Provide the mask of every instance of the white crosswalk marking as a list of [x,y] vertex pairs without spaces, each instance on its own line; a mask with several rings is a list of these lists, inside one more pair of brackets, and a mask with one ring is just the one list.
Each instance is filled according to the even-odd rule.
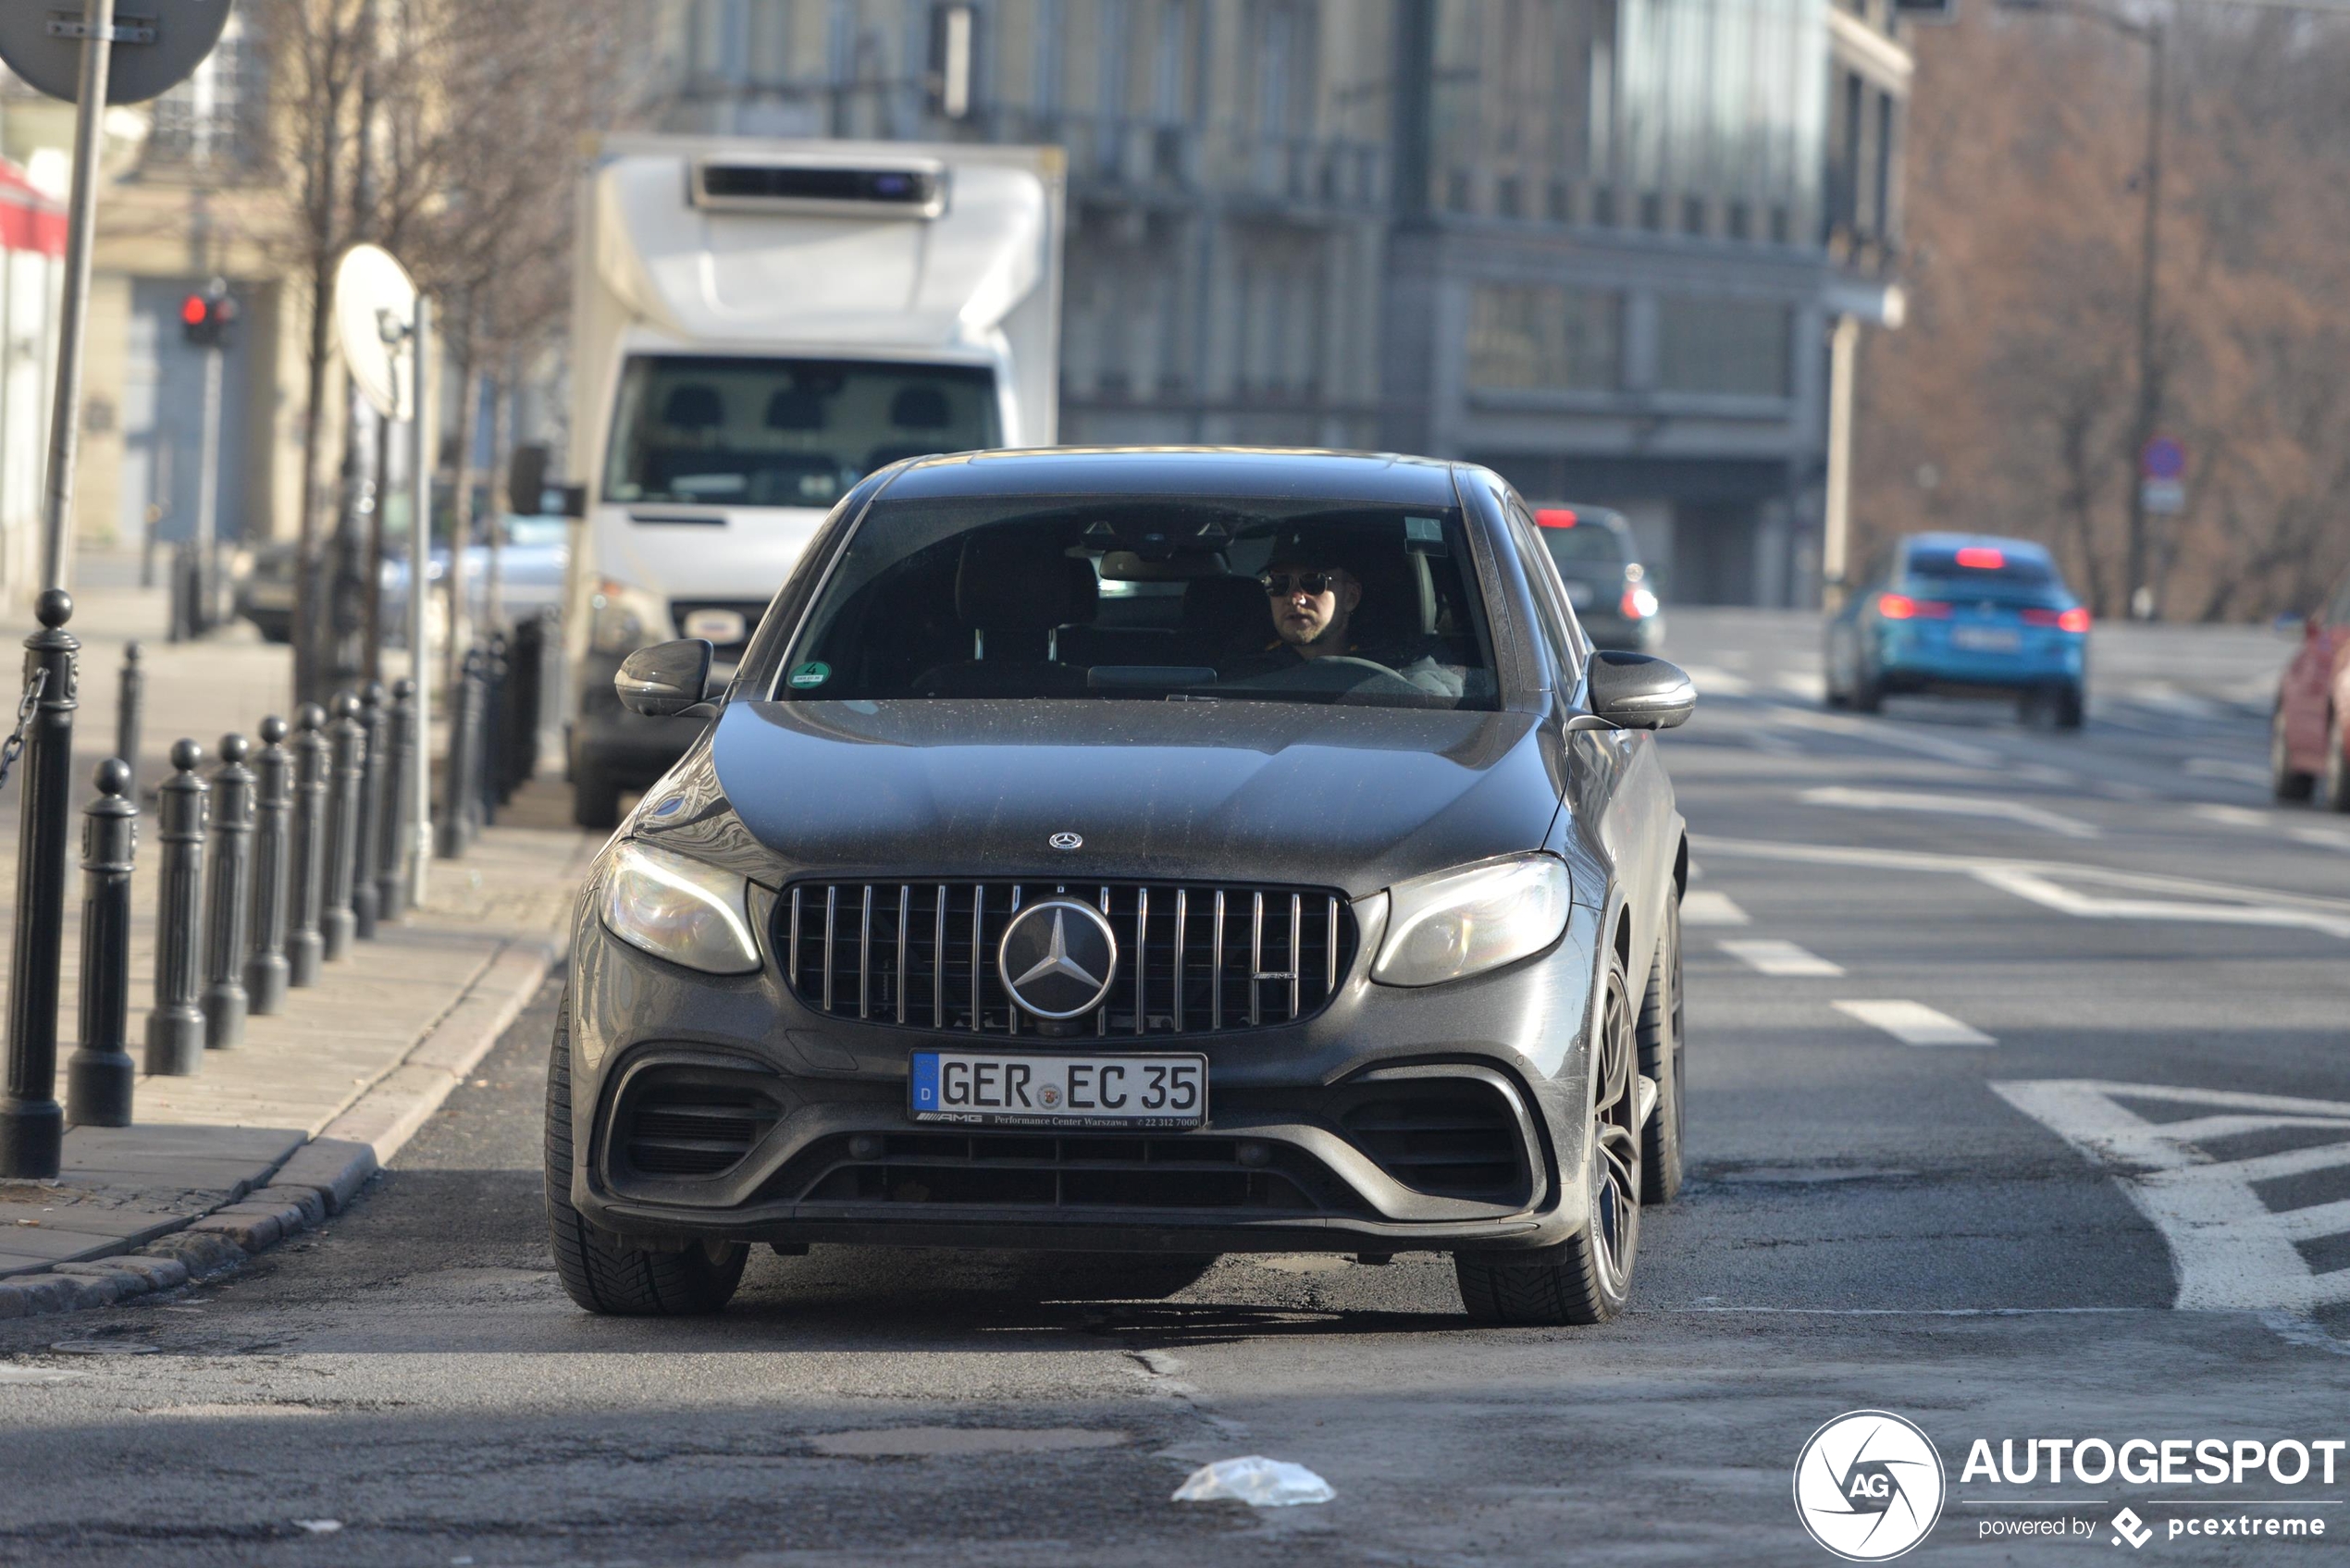
[[[2285,1176],[2350,1170],[2350,1103],[2096,1080],[1995,1081],[1991,1087],[2015,1107],[2054,1130],[2093,1163],[2114,1173],[2125,1195],[2160,1231],[2171,1253],[2179,1309],[2257,1311],[2306,1316],[2313,1308],[2350,1300],[2350,1269],[2315,1272],[2295,1242],[2350,1235],[2350,1201],[2273,1211],[2254,1184]],[[2223,1138],[2241,1142],[2266,1133],[2296,1140],[2313,1130],[2336,1136],[2311,1145],[2235,1158],[2215,1158],[2208,1146]],[[2126,1102],[2205,1108],[2206,1115],[2153,1119]]]
[[2080,819],[2020,801],[1983,796],[1857,789],[1845,786],[1820,786],[1801,792],[1797,798],[1806,804],[1843,807],[1849,809],[1923,812],[2001,819],[2067,837],[2090,839],[2100,835],[2099,828]]
[[1894,1036],[1905,1044],[1922,1047],[1997,1045],[1998,1040],[1942,1012],[1911,1000],[1836,1000],[1833,1006],[1859,1021]]
[[1778,939],[1723,940],[1716,945],[1724,952],[1762,974],[1775,978],[1837,977],[1846,973],[1841,967],[1791,942]]
[[1698,890],[1686,893],[1681,901],[1681,917],[1684,926],[1738,927],[1749,924],[1749,918],[1745,911],[1725,894],[1708,890]]

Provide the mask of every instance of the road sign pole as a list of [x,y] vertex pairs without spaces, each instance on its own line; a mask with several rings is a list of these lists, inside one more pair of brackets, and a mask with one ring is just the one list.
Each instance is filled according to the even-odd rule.
[[84,339],[91,283],[97,179],[115,28],[115,0],[86,0],[69,204],[66,267],[58,332],[58,353],[49,444],[44,521],[43,582],[47,588],[64,589],[68,580],[82,382]]
[[407,634],[414,687],[414,696],[412,776],[407,793],[412,808],[409,906],[424,906],[434,845],[430,779],[430,662],[427,643],[431,476],[428,410],[431,312],[428,297],[418,295],[408,345],[411,360],[410,480],[412,490]]

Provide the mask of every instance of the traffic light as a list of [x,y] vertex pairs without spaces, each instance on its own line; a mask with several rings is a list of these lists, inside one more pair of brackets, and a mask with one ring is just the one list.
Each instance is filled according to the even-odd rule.
[[191,346],[210,349],[226,349],[229,331],[239,314],[236,302],[229,294],[225,285],[216,283],[204,293],[190,295],[184,300],[180,313],[185,340]]

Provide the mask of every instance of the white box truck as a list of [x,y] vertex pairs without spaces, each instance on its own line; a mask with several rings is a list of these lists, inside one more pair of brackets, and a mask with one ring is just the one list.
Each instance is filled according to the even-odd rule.
[[865,474],[909,456],[1056,442],[1064,182],[1059,148],[637,137],[606,140],[585,184],[575,290],[571,438],[580,518],[567,572],[564,625],[572,694],[567,751],[579,824],[612,826],[623,791],[649,787],[691,743],[699,723],[631,715],[619,708],[611,681],[627,652],[672,637],[705,637],[730,666],[829,510]]

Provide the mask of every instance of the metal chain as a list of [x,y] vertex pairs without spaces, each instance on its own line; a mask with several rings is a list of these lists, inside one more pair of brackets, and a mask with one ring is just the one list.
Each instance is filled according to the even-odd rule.
[[19,706],[14,729],[0,746],[0,787],[5,787],[8,774],[23,750],[25,743],[25,732],[45,688],[48,673],[46,667],[34,670]]

